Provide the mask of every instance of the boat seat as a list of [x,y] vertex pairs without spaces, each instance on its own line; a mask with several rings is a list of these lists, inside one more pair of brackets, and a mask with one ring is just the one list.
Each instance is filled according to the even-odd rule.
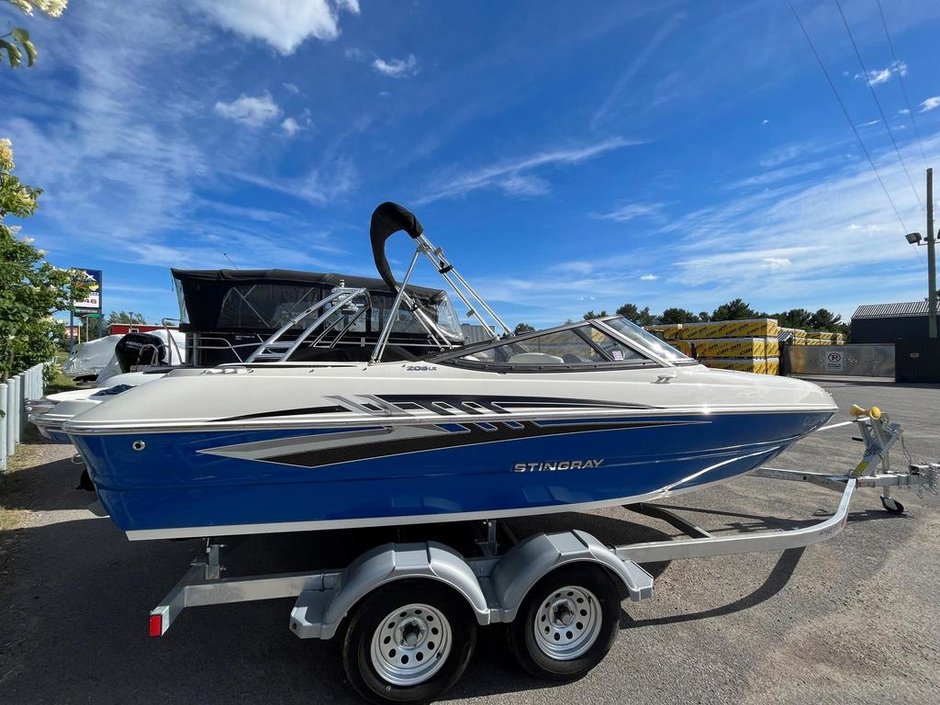
[[527,352],[513,355],[508,361],[509,364],[564,364],[564,360],[557,356],[539,352]]

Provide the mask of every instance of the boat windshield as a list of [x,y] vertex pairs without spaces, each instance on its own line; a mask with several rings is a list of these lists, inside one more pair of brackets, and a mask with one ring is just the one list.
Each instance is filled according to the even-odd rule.
[[436,358],[439,362],[451,363],[463,366],[524,370],[554,368],[559,370],[593,368],[607,366],[643,366],[660,364],[648,354],[619,339],[593,322],[586,321],[579,324],[572,324],[559,328],[527,334],[507,340],[493,342],[487,345],[477,345],[463,351],[450,353]]
[[662,358],[674,363],[695,362],[693,360],[652,334],[621,316],[601,319],[601,323],[608,326],[628,340],[650,350]]

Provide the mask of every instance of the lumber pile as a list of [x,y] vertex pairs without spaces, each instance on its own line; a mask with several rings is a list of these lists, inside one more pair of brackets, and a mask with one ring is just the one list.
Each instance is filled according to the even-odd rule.
[[712,322],[656,325],[647,328],[689,356],[695,358],[708,367],[775,375],[779,373],[779,345],[778,340],[779,326],[777,320],[762,318]]
[[793,345],[845,345],[845,337],[842,333],[817,332],[779,326],[777,320],[761,318],[697,323],[652,325],[646,328],[687,355],[697,359],[703,364],[710,367],[775,375],[779,373],[779,340],[786,340]]

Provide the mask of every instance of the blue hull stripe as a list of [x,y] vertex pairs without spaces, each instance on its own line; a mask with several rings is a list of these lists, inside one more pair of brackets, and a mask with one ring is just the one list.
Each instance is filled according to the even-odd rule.
[[[73,436],[113,522],[128,532],[180,527],[205,527],[205,536],[216,526],[373,519],[436,515],[445,520],[449,514],[519,510],[538,513],[540,508],[606,502],[645,495],[668,489],[679,490],[733,478],[766,462],[794,441],[828,421],[831,412],[742,414],[631,418],[630,423],[647,422],[642,427],[616,428],[607,423],[588,430],[562,429],[554,435],[527,436],[531,425],[509,439],[358,459],[336,464],[310,467],[214,454],[213,449],[266,442],[318,443],[332,432],[386,432],[382,426],[300,431],[210,431],[195,433],[118,434]],[[349,440],[349,452],[368,441],[370,433]],[[498,432],[474,429],[471,433],[484,442]],[[467,435],[431,428],[436,437],[451,438]],[[144,441],[144,450],[134,451],[133,441]]]

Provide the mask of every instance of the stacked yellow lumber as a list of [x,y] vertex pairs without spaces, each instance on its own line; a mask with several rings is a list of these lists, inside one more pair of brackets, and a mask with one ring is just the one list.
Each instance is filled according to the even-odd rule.
[[845,344],[845,337],[842,333],[804,331],[797,329],[791,329],[795,331],[790,343],[794,345],[840,345]]
[[679,330],[679,338],[686,340],[723,338],[762,337],[772,337],[776,338],[779,332],[779,326],[776,319],[742,319],[740,320],[722,321],[682,324]]
[[806,331],[802,329],[794,328],[780,327],[780,333],[789,333],[792,335],[789,339],[792,344],[797,345],[802,344],[806,337]]
[[676,335],[679,339],[669,341],[689,357],[694,357],[707,366],[717,368],[765,374],[778,374],[779,364],[778,322],[774,319],[760,318],[683,324],[669,329],[669,334]]
[[678,341],[686,344],[692,352],[694,346],[695,357],[708,358],[763,358],[779,355],[779,344],[777,338],[765,337],[743,337],[741,338],[724,338],[696,339],[688,341]]
[[845,337],[842,333],[814,332],[801,329],[780,327],[776,319],[744,319],[738,320],[648,326],[647,329],[671,344],[684,354],[698,359],[703,364],[711,367],[767,374],[779,374],[779,333],[790,333],[789,342],[793,345],[840,345],[845,343]]
[[693,357],[693,353],[691,341],[677,340],[669,340],[669,344],[676,348],[685,355],[689,357]]
[[653,333],[664,340],[669,341],[679,340],[680,336],[680,332],[683,327],[683,324],[661,324],[657,325],[646,326],[646,330]]

